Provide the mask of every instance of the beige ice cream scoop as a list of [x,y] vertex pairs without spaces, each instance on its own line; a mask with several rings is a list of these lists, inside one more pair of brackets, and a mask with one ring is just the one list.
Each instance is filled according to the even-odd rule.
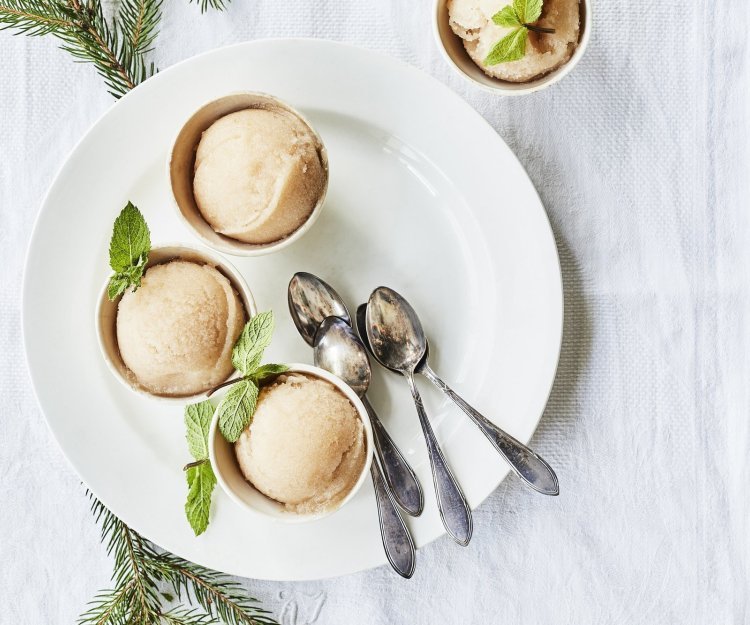
[[235,452],[241,470],[246,479],[265,495],[284,504],[287,510],[303,514],[320,512],[334,507],[345,498],[359,480],[366,458],[366,442],[363,424],[351,402],[331,384],[319,378],[297,374],[282,375],[274,384],[262,389],[252,423],[235,444]]
[[291,112],[280,108],[253,108],[235,112],[220,118],[204,131],[197,148],[193,184],[194,197],[200,213],[216,232],[247,243],[260,244],[274,242],[289,236],[309,218],[324,190],[326,175],[320,153],[321,148],[316,136],[305,122]]
[[148,268],[139,289],[125,293],[118,307],[116,323],[117,342],[123,361],[138,384],[151,393],[168,396],[192,395],[210,389],[227,379],[232,372],[231,350],[247,319],[247,314],[238,296],[227,278],[214,267],[184,260],[175,260]]

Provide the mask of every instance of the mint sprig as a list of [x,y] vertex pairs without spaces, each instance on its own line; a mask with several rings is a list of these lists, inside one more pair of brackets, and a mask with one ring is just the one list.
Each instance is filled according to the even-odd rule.
[[115,273],[110,277],[107,291],[109,299],[113,300],[130,288],[137,289],[141,284],[141,280],[148,261],[148,255],[151,249],[150,232],[143,216],[136,206],[129,202],[115,220],[109,248],[109,265]]
[[[250,424],[257,405],[260,385],[272,378],[288,370],[287,366],[279,364],[260,365],[265,348],[270,344],[274,327],[274,314],[270,311],[256,315],[244,327],[232,350],[232,362],[242,376],[219,385],[209,395],[224,386],[232,386],[216,407],[219,429],[226,440],[232,443],[236,442],[242,433]],[[212,493],[216,483],[216,478],[209,460],[209,431],[215,408],[209,400],[198,403],[186,406],[184,416],[188,449],[194,460],[184,467],[188,485],[188,493],[185,505],[185,514],[196,536],[201,534],[208,528]]]
[[216,483],[216,478],[209,461],[208,446],[208,437],[210,424],[214,413],[214,408],[210,401],[206,400],[200,403],[186,406],[184,417],[189,452],[195,461],[188,464],[185,468],[188,487],[188,494],[185,506],[186,516],[196,536],[201,534],[208,528],[212,492]]
[[244,327],[232,351],[232,363],[242,376],[223,385],[232,384],[231,388],[217,406],[219,429],[226,440],[232,443],[236,442],[242,433],[250,424],[256,408],[260,384],[288,370],[285,365],[277,364],[260,365],[265,348],[270,344],[274,327],[274,317],[272,311],[257,314]]
[[544,33],[555,33],[554,29],[537,26],[533,23],[540,18],[543,6],[543,0],[513,0],[512,4],[504,7],[492,16],[492,20],[496,25],[513,29],[496,43],[483,61],[485,65],[490,66],[521,59],[525,56],[529,30]]

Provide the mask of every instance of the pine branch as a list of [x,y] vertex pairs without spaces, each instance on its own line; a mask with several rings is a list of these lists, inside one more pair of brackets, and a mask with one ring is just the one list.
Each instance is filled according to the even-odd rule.
[[[93,64],[112,95],[117,99],[158,71],[153,63],[148,63],[145,58],[152,49],[152,45],[158,33],[163,0],[120,0],[119,9],[110,22],[105,18],[101,0],[0,0],[0,30],[11,29],[17,34],[33,36],[53,35],[61,41],[61,48],[70,53],[78,61]],[[209,9],[223,10],[229,0],[195,0],[203,13]]]
[[228,625],[271,625],[277,622],[270,617],[268,612],[259,608],[257,600],[246,595],[243,587],[222,574],[207,568],[187,561],[174,555],[165,553],[161,555],[160,560],[164,567],[163,571],[166,579],[170,582],[179,599],[184,593],[190,599],[195,600],[212,618],[218,618]]
[[[79,625],[210,625],[220,622],[230,625],[278,625],[268,612],[260,608],[256,599],[248,596],[241,585],[225,575],[190,562],[166,552],[160,552],[113,514],[89,493],[92,503],[91,509],[97,523],[101,524],[101,539],[106,545],[108,555],[114,558],[115,565],[112,577],[113,587],[99,592],[79,619]],[[189,604],[197,603],[199,607],[181,607],[165,610],[162,599],[185,601]]]
[[14,28],[20,33],[32,36],[39,36],[51,33],[56,34],[75,28],[75,24],[64,16],[60,9],[59,5],[51,3],[45,0],[4,0],[0,6],[0,29]]
[[32,36],[53,35],[61,41],[61,48],[72,54],[76,60],[93,64],[107,86],[110,93],[118,98],[156,72],[153,63],[147,63],[143,55],[148,53],[157,34],[161,13],[161,0],[122,0],[120,8],[110,24],[105,17],[100,0],[0,0],[0,29],[11,29],[19,33]]
[[136,52],[144,53],[150,51],[152,44],[158,33],[160,3],[147,0],[123,0],[119,13],[122,33],[129,43],[130,48]]

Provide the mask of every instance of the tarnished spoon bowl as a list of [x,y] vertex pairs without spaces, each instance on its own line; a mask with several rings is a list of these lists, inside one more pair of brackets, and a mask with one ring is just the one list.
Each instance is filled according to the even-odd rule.
[[349,324],[337,317],[327,317],[320,325],[314,340],[314,358],[316,365],[327,370],[340,378],[345,382],[361,397],[366,393],[369,387],[372,374],[368,356],[364,346]]
[[372,294],[366,307],[365,320],[366,333],[372,352],[380,363],[390,369],[402,372],[414,372],[425,353],[427,344],[421,324],[415,312],[399,294],[387,287],[379,287]]
[[306,272],[297,272],[291,279],[288,288],[288,305],[291,317],[299,333],[308,344],[313,346],[316,333],[322,321],[328,317],[338,317],[351,325],[351,319],[346,306],[336,291],[326,282],[314,275]]

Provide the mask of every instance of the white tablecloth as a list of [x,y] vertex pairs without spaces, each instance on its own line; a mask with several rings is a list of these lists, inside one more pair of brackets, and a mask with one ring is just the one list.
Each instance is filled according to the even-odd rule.
[[[156,57],[161,67],[218,46],[260,37],[309,36],[347,41],[394,55],[445,81],[478,109],[517,153],[539,190],[557,235],[566,292],[565,336],[557,382],[533,445],[557,468],[562,490],[556,501],[537,496],[509,477],[477,511],[475,538],[466,550],[443,538],[419,551],[418,569],[412,581],[403,581],[384,568],[322,582],[284,584],[247,580],[248,587],[286,624],[378,623],[701,624],[750,622],[750,503],[745,487],[750,468],[750,336],[746,327],[750,304],[750,216],[748,209],[748,7],[745,0],[644,3],[597,0],[590,50],[571,75],[553,88],[532,96],[502,100],[471,87],[445,65],[432,39],[431,0],[235,0],[227,12],[203,16],[185,0],[167,1]],[[73,144],[113,102],[90,66],[76,65],[49,38],[32,39],[0,34],[0,398],[0,600],[3,623],[70,623],[97,589],[107,585],[110,568],[79,481],[50,434],[34,398],[24,362],[20,322],[22,266],[32,224],[47,186]],[[75,275],[61,258],[60,280]]]

